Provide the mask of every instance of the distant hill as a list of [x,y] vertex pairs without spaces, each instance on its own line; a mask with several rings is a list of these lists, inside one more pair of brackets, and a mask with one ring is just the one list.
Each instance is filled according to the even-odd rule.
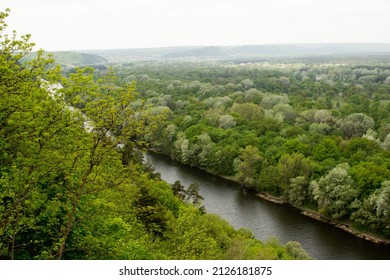
[[98,55],[85,53],[75,52],[54,52],[53,54],[58,64],[69,66],[70,65],[80,66],[83,65],[88,65],[103,64],[108,62],[108,60],[107,59],[103,57]]
[[188,47],[173,47],[151,48],[124,49],[118,49],[96,50],[86,50],[82,52],[86,53],[93,54],[101,56],[107,59],[111,62],[116,63],[116,62],[131,61],[149,60],[158,59],[168,54],[177,52],[181,52],[194,49],[197,47],[186,46]]
[[83,52],[100,56],[105,58],[111,62],[146,61],[162,59],[193,58],[193,59],[202,58],[232,59],[243,58],[248,58],[252,59],[257,58],[281,58],[285,57],[296,58],[309,57],[332,56],[350,56],[383,55],[381,54],[390,55],[390,44],[380,43],[320,43],[316,44],[274,44],[254,45],[232,46],[216,46],[206,47],[196,46],[155,48],[135,49],[101,50],[82,51]]
[[[69,67],[76,66],[82,66],[91,65],[104,64],[108,62],[109,61],[105,58],[101,56],[94,54],[77,52],[73,51],[63,51],[59,52],[49,52],[49,54],[53,55],[57,64],[58,64]],[[31,53],[24,59],[34,59],[32,58],[36,55],[35,53]]]
[[209,46],[211,47],[205,47],[183,51],[175,52],[167,54],[162,56],[162,58],[176,58],[195,57],[207,57],[211,58],[212,57],[223,57],[227,55],[227,53],[220,48],[218,47]]
[[258,45],[247,45],[229,48],[229,52],[232,54],[244,56],[283,56],[312,56],[335,55],[341,55],[363,53],[390,53],[390,44],[374,43],[324,43],[320,44],[280,44]]

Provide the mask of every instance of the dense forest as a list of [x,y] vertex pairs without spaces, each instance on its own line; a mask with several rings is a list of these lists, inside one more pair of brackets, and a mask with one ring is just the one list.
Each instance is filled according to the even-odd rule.
[[390,63],[385,54],[381,60],[375,54],[349,57],[319,57],[264,60],[255,62],[249,60],[215,59],[180,59],[145,61],[123,64],[115,67],[121,85],[132,84],[135,80],[140,94],[133,105],[135,109],[145,104],[151,106],[154,116],[167,111],[167,118],[157,125],[156,129],[145,134],[143,139],[150,144],[153,150],[169,155],[184,164],[198,167],[212,173],[237,181],[243,187],[274,196],[297,207],[313,211],[326,218],[350,225],[357,230],[388,239],[390,234]]
[[[176,83],[168,86],[167,90],[172,91],[171,110],[166,103],[157,106],[155,101],[165,98],[149,89],[148,98],[136,92],[152,86],[160,88],[161,84],[145,78],[136,89],[135,82],[125,82],[123,77],[118,78],[112,69],[101,67],[96,70],[90,67],[68,71],[66,76],[53,58],[40,51],[35,54],[32,59],[25,59],[34,47],[29,35],[17,36],[16,32],[7,33],[6,19],[10,10],[0,12],[0,259],[307,259],[308,255],[297,242],[292,241],[283,246],[276,240],[271,238],[267,241],[256,240],[248,229],[237,230],[217,216],[204,211],[197,185],[184,186],[179,182],[170,185],[160,179],[151,166],[143,163],[143,152],[151,140],[167,127],[178,128],[180,119],[189,119],[193,125],[197,114],[180,116],[185,108],[194,105],[196,91],[192,89],[183,101],[173,91],[178,88]],[[178,130],[171,136],[177,142],[180,138]],[[172,148],[165,144],[164,152]],[[169,139],[165,133],[162,142]],[[162,146],[154,141],[153,147]],[[200,122],[201,127],[210,127]]]

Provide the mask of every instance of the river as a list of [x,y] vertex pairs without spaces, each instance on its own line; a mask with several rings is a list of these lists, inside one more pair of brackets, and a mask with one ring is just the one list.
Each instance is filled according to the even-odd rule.
[[330,225],[312,219],[301,214],[294,208],[287,205],[279,205],[258,198],[252,193],[245,193],[234,183],[209,174],[201,170],[182,165],[166,156],[152,153],[147,153],[146,158],[154,165],[156,172],[160,173],[162,178],[170,184],[179,179],[187,188],[191,183],[198,182],[200,187],[200,193],[204,199],[203,204],[208,212],[217,214],[227,220],[237,229],[244,227],[251,229],[257,239],[266,240],[271,237],[277,237],[283,244],[292,240],[300,242],[312,258],[320,260],[370,260],[383,259],[390,260],[390,246],[376,244],[356,237]]

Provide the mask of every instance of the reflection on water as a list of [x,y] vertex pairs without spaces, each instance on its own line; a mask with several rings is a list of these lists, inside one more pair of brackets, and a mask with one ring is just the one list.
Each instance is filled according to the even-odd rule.
[[211,175],[197,169],[181,165],[165,156],[151,153],[146,155],[147,159],[152,162],[157,172],[161,174],[162,178],[170,184],[179,179],[185,187],[195,182],[199,183],[199,190],[204,199],[203,204],[208,212],[217,214],[229,221],[236,228],[246,227],[250,229],[259,240],[266,240],[270,237],[276,237],[283,243],[293,240],[300,242],[312,258],[329,260],[346,259],[390,259],[390,246],[377,245],[353,236],[337,228],[302,215],[294,208],[284,205],[280,205],[259,199],[252,193],[243,193],[236,184]]

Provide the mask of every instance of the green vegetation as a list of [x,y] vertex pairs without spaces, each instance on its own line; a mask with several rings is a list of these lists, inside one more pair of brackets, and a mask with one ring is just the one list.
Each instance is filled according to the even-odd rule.
[[[291,241],[283,247],[274,239],[264,242],[254,239],[251,232],[245,229],[235,230],[228,223],[217,216],[205,213],[200,204],[201,200],[196,183],[186,189],[178,182],[171,187],[142,162],[142,151],[145,146],[144,140],[158,134],[156,129],[164,130],[166,142],[171,135],[180,147],[181,160],[192,160],[192,155],[184,150],[195,146],[187,140],[188,135],[182,133],[182,143],[177,142],[180,137],[175,129],[180,123],[169,125],[174,118],[171,110],[164,105],[155,106],[149,101],[143,102],[136,93],[134,83],[121,83],[111,70],[75,69],[64,77],[52,58],[48,57],[40,50],[32,61],[24,59],[33,47],[28,35],[18,38],[15,33],[7,36],[5,19],[10,11],[0,12],[0,259],[272,259],[308,259],[300,244]],[[195,136],[199,144],[217,140],[210,134],[212,138]],[[177,118],[184,124],[195,124],[190,118]],[[178,101],[166,100],[176,106]],[[387,192],[377,192],[379,198]],[[203,159],[207,159],[210,155],[203,153]],[[214,152],[214,146],[209,146],[210,152]],[[228,146],[224,151],[229,152]]]
[[[97,55],[91,54],[72,51],[62,51],[58,52],[53,52],[49,53],[55,59],[56,63],[64,67],[70,67],[92,65],[96,65],[102,67],[102,65],[108,62],[105,58]],[[35,58],[37,54],[35,53],[28,53],[21,61],[27,60],[31,60]]]
[[243,187],[277,196],[297,207],[314,210],[332,219],[350,224],[359,230],[371,232],[385,238],[390,238],[388,194],[390,175],[390,66],[386,59],[381,63],[376,59],[353,57],[349,63],[322,62],[323,57],[317,60],[313,57],[303,63],[286,57],[281,64],[279,58],[265,62],[236,63],[230,60],[174,60],[139,62],[116,66],[122,85],[136,81],[140,94],[138,100],[150,105],[157,111],[168,111],[167,119],[160,123],[154,131],[144,135],[144,139],[156,150],[168,155],[185,164],[196,166],[211,173],[229,177],[239,182]]

